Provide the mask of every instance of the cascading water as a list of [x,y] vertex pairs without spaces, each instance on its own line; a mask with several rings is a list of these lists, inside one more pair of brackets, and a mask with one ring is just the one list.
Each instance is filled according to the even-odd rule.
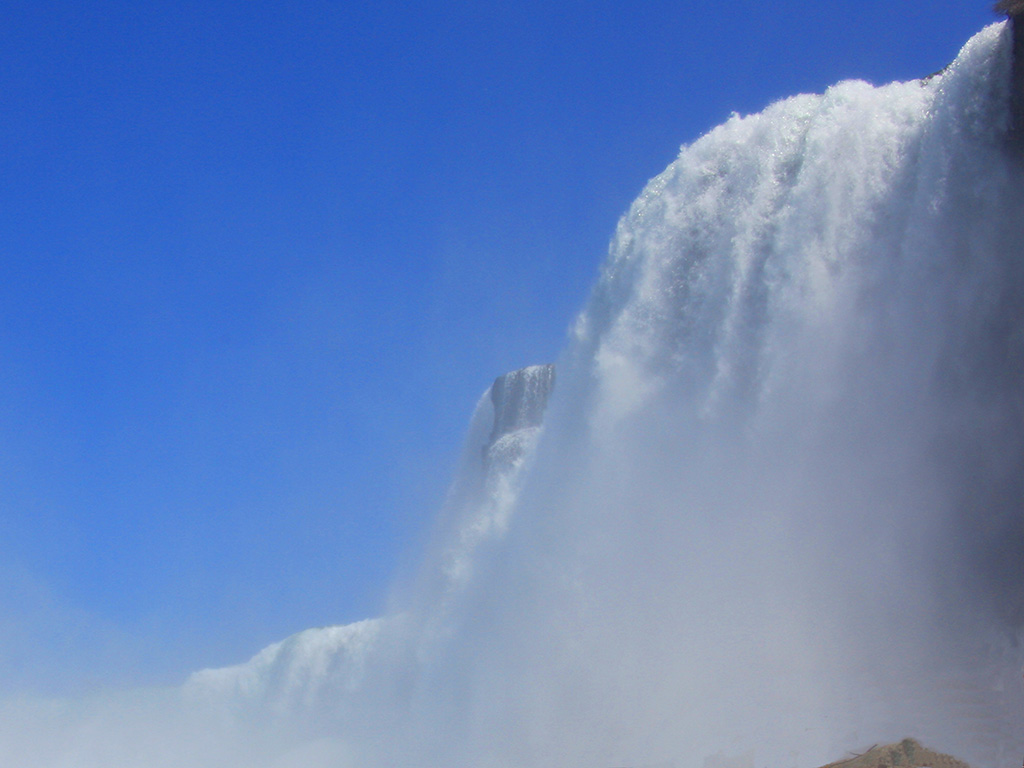
[[[758,116],[734,118],[695,143],[649,185],[619,225],[606,267],[559,366],[559,380],[540,435],[536,400],[500,429],[502,393],[550,390],[549,368],[506,380],[481,401],[458,478],[419,581],[400,589],[393,616],[347,628],[309,631],[233,670],[202,672],[159,704],[186,737],[147,740],[117,721],[118,705],[105,702],[71,729],[64,709],[39,707],[26,716],[7,707],[0,731],[0,763],[15,765],[109,765],[110,750],[93,748],[83,735],[110,726],[104,744],[122,737],[145,765],[224,765],[225,723],[261,738],[244,752],[248,764],[604,768],[646,765],[705,768],[819,765],[861,748],[911,735],[984,768],[1017,765],[1024,751],[1021,631],[1024,623],[1024,158],[1008,142],[1009,30],[997,24],[976,36],[947,70],[930,80],[874,88],[856,81],[773,105]],[[302,724],[268,748],[265,738],[289,717]],[[45,734],[47,747],[26,763],[25,740]]]
[[674,761],[682,765],[814,765],[859,747],[912,735],[983,765],[1016,765],[1024,751],[1024,708],[1017,643],[1024,617],[1024,164],[1008,142],[1009,33],[998,25],[979,34],[945,72],[929,80],[875,88],[855,81],[777,104],[758,116],[731,120],[691,146],[646,189],[619,226],[608,262],[559,368],[560,383],[543,435],[509,514],[509,531],[450,611],[457,630],[433,654],[421,697],[427,722],[446,701],[445,755],[453,764],[596,766]]

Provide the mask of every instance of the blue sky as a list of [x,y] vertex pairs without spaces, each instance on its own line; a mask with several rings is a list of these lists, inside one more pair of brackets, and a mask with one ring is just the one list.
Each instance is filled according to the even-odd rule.
[[986,3],[841,2],[500,2],[70,2],[5,2],[0,22],[0,686],[8,690],[174,681],[193,668],[241,661],[267,643],[306,627],[355,620],[380,611],[395,569],[409,567],[444,493],[474,401],[496,374],[555,358],[598,270],[617,218],[640,190],[687,143],[735,112],[756,112],[773,100],[853,77],[878,83],[929,74],[948,63],[968,37],[994,18]]

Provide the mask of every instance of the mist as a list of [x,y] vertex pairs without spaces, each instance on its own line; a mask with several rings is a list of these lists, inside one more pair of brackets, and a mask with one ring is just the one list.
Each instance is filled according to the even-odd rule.
[[982,766],[1016,765],[1024,748],[1021,630],[1024,623],[1024,216],[1024,162],[1006,142],[1010,58],[1008,28],[997,24],[976,35],[949,69],[927,80],[876,87],[855,81],[777,103],[758,115],[733,118],[691,145],[647,187],[618,225],[603,271],[557,365],[557,384],[543,386],[544,426],[524,421],[495,432],[495,399],[484,393],[468,431],[462,464],[417,575],[396,584],[389,615],[347,627],[308,630],[233,668],[198,672],[182,687],[60,700],[9,700],[0,719],[0,763],[12,766],[501,766],[735,768],[820,765],[857,749],[909,736]]
[[691,146],[647,188],[619,226],[607,265],[559,367],[559,382],[533,462],[523,477],[507,537],[480,558],[479,573],[455,614],[440,685],[459,709],[460,743],[473,744],[459,764],[493,764],[479,758],[497,748],[494,765],[766,764],[820,765],[850,750],[911,735],[982,765],[1007,765],[1021,753],[1021,467],[1022,165],[1006,148],[1007,31],[996,25],[977,37],[946,72],[932,80],[874,88],[855,81],[776,104],[757,117],[735,118]]

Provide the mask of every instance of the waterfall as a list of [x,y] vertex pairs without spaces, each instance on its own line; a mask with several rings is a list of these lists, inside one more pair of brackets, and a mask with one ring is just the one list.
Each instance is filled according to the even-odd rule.
[[[242,667],[202,672],[152,706],[163,715],[118,719],[134,704],[104,701],[74,716],[61,707],[7,708],[0,729],[0,762],[15,765],[110,765],[111,740],[131,744],[116,755],[162,750],[147,765],[224,765],[229,732],[244,735],[246,765],[586,768],[657,766],[679,768],[810,768],[906,735],[984,768],[1019,764],[1024,747],[1024,289],[1024,160],[1009,136],[1010,33],[996,24],[974,37],[947,70],[926,80],[875,87],[857,81],[776,103],[760,114],[733,118],[690,145],[647,187],[620,222],[601,275],[556,367],[537,366],[498,379],[477,405],[459,472],[417,577],[398,587],[391,615],[348,627],[313,630],[270,648]],[[47,745],[25,763],[26,741]],[[157,721],[160,739],[139,723]]]
[[816,765],[861,747],[911,736],[982,766],[1016,764],[1024,750],[1024,699],[1019,641],[1024,615],[1024,181],[1019,151],[1008,140],[1009,29],[997,24],[974,37],[945,72],[926,80],[875,87],[856,81],[777,103],[758,115],[734,118],[691,145],[645,189],[618,227],[607,263],[563,357],[545,429],[506,513],[506,532],[447,613],[454,630],[432,653],[418,690],[423,721],[444,724],[439,751],[458,765]]

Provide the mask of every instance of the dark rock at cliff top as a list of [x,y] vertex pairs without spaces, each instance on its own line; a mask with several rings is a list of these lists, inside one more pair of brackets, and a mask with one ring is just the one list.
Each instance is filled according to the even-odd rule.
[[1001,0],[994,6],[994,10],[998,13],[1003,13],[1009,16],[1016,16],[1024,14],[1024,0]]

